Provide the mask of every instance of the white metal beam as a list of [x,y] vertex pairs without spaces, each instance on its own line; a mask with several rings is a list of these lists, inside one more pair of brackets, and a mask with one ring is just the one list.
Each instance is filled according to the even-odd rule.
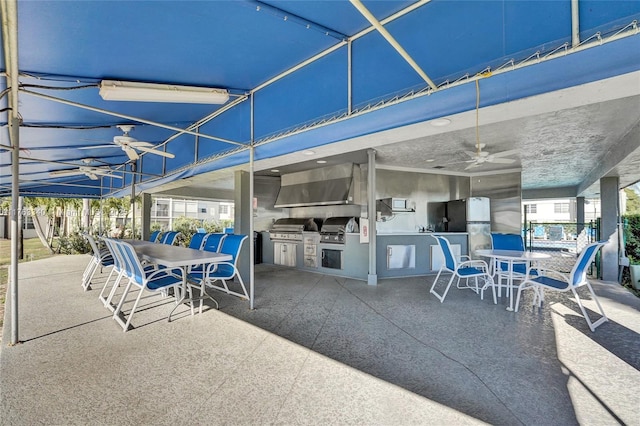
[[415,61],[375,17],[359,0],[349,0],[352,4],[371,24],[403,58],[420,76],[434,91],[438,88],[433,81],[432,81]]

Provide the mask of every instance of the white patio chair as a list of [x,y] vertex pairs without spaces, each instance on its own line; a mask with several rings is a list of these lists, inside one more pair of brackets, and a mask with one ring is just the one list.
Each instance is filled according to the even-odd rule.
[[180,232],[176,231],[169,231],[162,235],[162,236],[159,242],[163,244],[174,245],[182,235]]
[[[113,269],[105,282],[101,291],[99,297],[105,307],[111,311],[116,309],[110,304],[121,282],[122,278],[126,276],[127,270],[124,260],[120,252],[115,245],[112,239],[107,238],[103,238],[103,240],[113,257],[114,261]],[[108,294],[105,294],[111,281],[111,277],[115,274],[115,280],[112,284]]]
[[[492,250],[502,250],[525,251],[524,242],[522,236],[517,234],[491,233]],[[510,282],[508,262],[502,261],[495,259],[490,266],[498,288],[498,297],[501,297],[502,293],[503,281]],[[513,269],[512,274],[513,280],[523,281],[527,275],[528,262],[513,262]],[[507,293],[512,297],[513,288],[507,288]],[[537,271],[534,267],[529,273],[537,276]]]
[[90,289],[91,282],[97,270],[104,267],[113,266],[113,258],[109,250],[107,249],[100,250],[94,238],[89,233],[82,233],[83,237],[88,241],[92,249],[92,256],[88,265],[83,273],[82,282],[82,286],[85,291]]
[[[543,290],[562,292],[571,291],[575,298],[584,318],[592,332],[600,325],[608,320],[600,303],[592,287],[587,278],[587,270],[599,250],[607,242],[596,242],[586,246],[580,254],[569,275],[556,271],[539,269],[539,276],[528,276],[526,280],[519,286],[515,310],[517,312],[519,307],[520,295],[522,290],[533,289],[535,294],[533,303],[541,307],[544,299]],[[583,305],[580,297],[576,289],[585,285],[597,306],[601,318],[594,322],[591,321]]]
[[[204,271],[195,271],[189,274],[189,282],[200,288],[200,314],[202,311],[203,301],[202,299],[205,295],[207,287],[223,291],[230,294],[244,298],[249,299],[248,293],[237,266],[240,252],[244,242],[248,238],[247,235],[232,234],[228,234],[222,238],[222,244],[218,252],[232,255],[232,260],[227,262],[220,262],[207,265]],[[227,282],[237,277],[243,293],[237,292],[229,289]],[[219,280],[223,285],[216,284]]]
[[[162,268],[147,270],[143,267],[133,247],[128,243],[114,240],[115,246],[119,251],[126,264],[128,281],[120,300],[113,314],[113,318],[123,327],[123,331],[128,331],[133,316],[137,308],[143,293],[146,291],[153,293],[157,293],[170,288],[178,289],[183,283],[183,273],[181,268]],[[134,285],[139,287],[139,292],[129,313],[125,321],[121,316],[122,310],[130,289]]]
[[[457,278],[456,287],[460,289],[470,289],[481,295],[481,299],[483,299],[484,291],[487,287],[492,287],[494,304],[497,304],[495,285],[493,280],[489,272],[489,268],[486,262],[481,260],[469,260],[460,262],[456,259],[451,250],[449,241],[444,237],[438,236],[434,236],[438,242],[442,250],[445,261],[441,267],[431,287],[430,291],[442,304],[455,278]],[[443,272],[452,274],[442,295],[438,294],[435,289],[438,282],[439,278]],[[461,278],[465,279],[466,284],[461,286],[460,282]],[[468,284],[470,279],[473,279],[473,285]],[[481,281],[482,286],[478,285]],[[466,258],[469,256],[460,256]]]

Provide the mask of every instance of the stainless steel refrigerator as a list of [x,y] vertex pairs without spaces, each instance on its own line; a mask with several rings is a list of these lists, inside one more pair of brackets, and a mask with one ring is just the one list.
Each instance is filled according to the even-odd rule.
[[486,197],[468,197],[470,198],[459,200],[455,200],[447,202],[446,216],[448,232],[468,232],[469,252],[471,257],[476,259],[475,252],[477,250],[491,248],[491,228],[490,199]]

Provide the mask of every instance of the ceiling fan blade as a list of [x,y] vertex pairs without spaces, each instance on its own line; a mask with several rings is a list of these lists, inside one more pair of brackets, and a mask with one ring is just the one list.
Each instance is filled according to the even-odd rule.
[[123,144],[122,149],[126,154],[130,160],[134,161],[138,159],[139,157],[138,153],[132,148],[128,146],[124,145]]
[[487,161],[491,163],[510,164],[515,162],[516,161],[515,159],[497,158],[492,158],[490,157]]
[[509,150],[500,152],[492,154],[491,153],[491,157],[494,158],[505,157],[517,154],[518,152],[518,150]]
[[64,176],[68,176],[81,175],[85,172],[79,169],[70,169],[68,170],[58,170],[49,172],[50,175],[53,176],[59,177]]
[[153,148],[149,148],[141,146],[140,146],[136,148],[140,150],[140,151],[147,152],[153,154],[159,155],[168,158],[175,158],[174,154],[159,150]]
[[108,177],[119,179],[122,179],[122,176],[118,175],[112,174],[110,170],[105,170],[97,168],[95,168],[88,172],[99,176]]
[[478,153],[474,151],[464,151],[466,154],[472,158],[476,158]]
[[149,148],[153,148],[154,144],[144,141],[132,141],[127,144],[130,146],[136,148],[140,148],[144,147]]
[[468,170],[474,168],[481,166],[479,165],[481,164],[475,162],[467,166],[464,170]]

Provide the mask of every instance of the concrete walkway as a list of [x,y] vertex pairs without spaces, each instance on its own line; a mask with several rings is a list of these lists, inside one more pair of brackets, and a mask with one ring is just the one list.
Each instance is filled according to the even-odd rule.
[[0,353],[0,425],[63,424],[330,424],[393,425],[490,423],[495,424],[639,424],[637,390],[640,385],[640,300],[615,284],[597,283],[597,289],[610,320],[592,334],[577,313],[575,302],[565,296],[548,296],[543,310],[531,309],[528,295],[521,313],[506,312],[504,299],[497,305],[468,291],[453,289],[443,305],[427,293],[431,277],[384,280],[375,288],[360,282],[265,265],[256,267],[256,309],[250,312],[247,302],[216,292],[221,307],[191,316],[188,307],[181,307],[171,324],[165,320],[173,302],[155,295],[144,299],[143,309],[133,317],[134,329],[125,334],[98,300],[99,285],[84,293],[79,283],[89,256],[61,256],[20,265],[20,345],[8,346],[10,312],[7,308],[3,343]]

